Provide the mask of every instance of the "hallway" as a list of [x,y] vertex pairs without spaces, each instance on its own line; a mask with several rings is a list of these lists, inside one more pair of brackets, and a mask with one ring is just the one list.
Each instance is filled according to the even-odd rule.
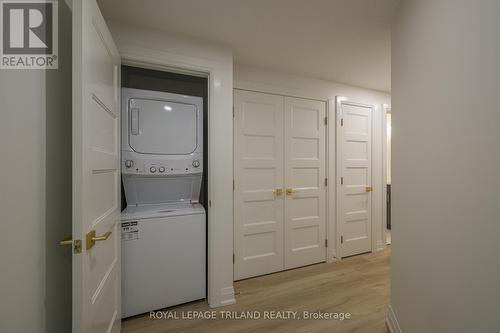
[[[217,319],[194,320],[168,319],[149,319],[149,314],[124,320],[122,324],[122,332],[127,333],[194,332],[322,332],[335,332],[378,333],[387,332],[385,322],[390,290],[390,246],[385,251],[351,257],[334,264],[318,264],[297,269],[240,281],[235,283],[238,304],[211,310],[204,302],[195,302],[176,307],[170,308],[168,312],[175,312],[179,317],[188,311],[204,311],[217,310]],[[221,319],[220,311],[257,311],[262,314],[272,310],[279,311],[297,311],[299,315],[304,311],[313,312],[342,312],[351,314],[351,319],[339,320],[328,319],[318,320],[277,320]]]

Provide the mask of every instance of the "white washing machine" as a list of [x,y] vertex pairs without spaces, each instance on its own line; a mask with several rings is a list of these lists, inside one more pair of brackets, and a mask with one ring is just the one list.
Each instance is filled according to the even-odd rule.
[[191,204],[180,203],[172,204],[132,207],[127,207],[122,216],[122,310],[123,318],[199,299],[205,298],[205,269],[206,265],[205,248],[205,209],[199,204]]
[[206,298],[206,226],[205,211],[199,200],[203,170],[203,98],[161,92],[122,88],[122,178],[128,207],[122,213],[122,317],[127,317],[199,299]]

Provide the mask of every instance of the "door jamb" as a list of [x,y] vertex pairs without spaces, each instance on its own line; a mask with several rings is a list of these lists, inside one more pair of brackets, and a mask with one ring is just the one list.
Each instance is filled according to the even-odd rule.
[[382,235],[383,247],[385,248],[387,244],[387,212],[387,163],[387,156],[388,152],[387,139],[387,114],[391,112],[391,106],[388,104],[382,104],[382,167]]

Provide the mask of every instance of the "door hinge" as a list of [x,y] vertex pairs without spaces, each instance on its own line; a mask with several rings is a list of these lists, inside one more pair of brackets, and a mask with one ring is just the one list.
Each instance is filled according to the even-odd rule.
[[344,120],[342,117],[340,121],[341,125],[342,127],[344,124]]
[[235,116],[235,109],[234,105],[232,110],[233,114],[233,119]]
[[82,250],[82,244],[81,240],[77,240],[79,239],[73,241],[73,252],[76,254],[80,254]]
[[325,115],[324,120],[324,124],[327,125],[328,123],[328,119]]
[[344,177],[340,177],[340,184],[343,185],[344,183]]
[[233,192],[235,189],[235,181],[233,178]]
[[209,201],[208,204],[209,202],[209,206],[210,208],[212,204],[210,199]]
[[235,262],[235,254],[233,252],[233,265]]
[[341,236],[341,244],[343,244],[344,240],[343,236]]
[[327,249],[328,245],[328,241],[329,240],[325,239],[325,246]]
[[325,186],[328,186],[328,178],[325,178],[324,182]]

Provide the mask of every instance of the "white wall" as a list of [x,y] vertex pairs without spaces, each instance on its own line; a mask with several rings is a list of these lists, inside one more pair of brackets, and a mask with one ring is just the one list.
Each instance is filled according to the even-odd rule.
[[395,18],[392,42],[392,87],[393,168],[392,172],[393,200],[392,284],[391,301],[393,311],[404,333],[472,332],[500,332],[500,147],[500,62],[500,2],[496,0],[408,0],[401,2]]
[[326,100],[333,99],[337,96],[351,97],[360,102],[371,104],[390,104],[390,93],[356,87],[335,82],[322,80],[264,69],[249,66],[240,64],[234,64],[234,82],[235,88],[254,90],[264,90],[270,92],[287,95],[292,94],[299,97],[314,98]]
[[328,193],[329,228],[328,232],[329,242],[329,248],[328,261],[336,257],[335,230],[335,180],[335,106],[334,101],[336,96],[348,97],[354,101],[375,105],[378,107],[373,118],[375,129],[374,133],[373,152],[374,173],[373,220],[374,248],[383,249],[385,245],[383,221],[383,195],[385,195],[385,184],[382,173],[383,160],[382,155],[382,146],[385,136],[383,129],[382,104],[390,104],[391,97],[389,93],[360,88],[339,83],[261,69],[244,65],[236,64],[234,68],[234,84],[235,88],[308,98],[312,98],[329,101],[329,136],[328,140],[329,146],[328,175],[330,179]]
[[41,71],[0,70],[0,98],[1,104],[0,139],[0,154],[3,166],[0,175],[0,203],[2,234],[0,245],[0,266],[2,267],[0,277],[0,331],[12,333],[43,332],[43,314],[42,310],[43,294],[42,246],[43,210],[42,193],[44,189],[44,162],[43,157],[45,97],[45,73]]
[[17,333],[35,333],[65,331],[71,324],[71,286],[71,252],[58,246],[57,241],[71,234],[71,40],[71,29],[67,29],[71,22],[71,13],[64,1],[59,1],[59,70],[0,70],[0,153],[2,164],[0,175],[0,223],[2,230],[0,245],[0,332]]
[[210,306],[219,306],[235,303],[233,284],[233,265],[232,261],[233,247],[233,211],[232,202],[233,190],[232,186],[233,172],[232,110],[233,66],[232,51],[226,47],[192,39],[172,36],[164,32],[143,29],[114,22],[108,22],[109,27],[124,62],[133,65],[142,66],[147,63],[147,67],[164,69],[181,68],[210,74],[209,83],[209,164],[208,194],[211,205],[208,210],[208,281]]

